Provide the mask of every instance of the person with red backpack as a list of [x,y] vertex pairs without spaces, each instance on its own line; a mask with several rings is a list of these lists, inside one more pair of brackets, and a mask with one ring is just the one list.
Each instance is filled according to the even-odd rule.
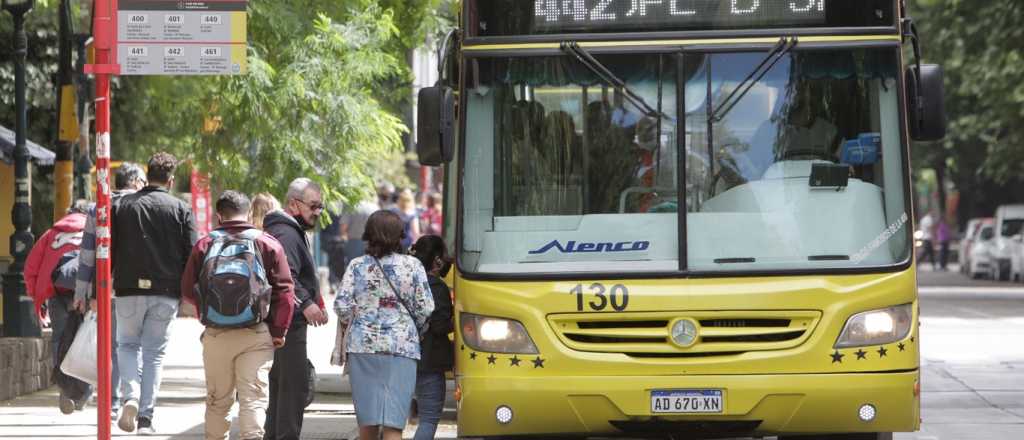
[[251,206],[249,198],[241,193],[229,190],[223,193],[216,202],[216,212],[220,226],[195,244],[187,263],[181,286],[181,297],[194,305],[200,320],[207,328],[201,336],[207,392],[205,420],[205,439],[227,439],[230,426],[229,412],[237,394],[239,406],[239,438],[244,439],[263,439],[269,392],[269,375],[276,348],[282,347],[294,312],[294,286],[286,254],[278,241],[247,222]]
[[[78,252],[82,239],[88,207],[88,201],[79,200],[68,210],[68,214],[56,222],[53,227],[45,232],[34,245],[27,258],[24,270],[24,279],[28,294],[34,301],[36,317],[41,328],[52,327],[52,350],[53,359],[60,359],[59,346],[73,302],[74,290],[55,286],[53,274],[60,266],[66,255],[71,257]],[[62,413],[69,414],[85,405],[87,396],[75,402],[61,393],[59,404]]]

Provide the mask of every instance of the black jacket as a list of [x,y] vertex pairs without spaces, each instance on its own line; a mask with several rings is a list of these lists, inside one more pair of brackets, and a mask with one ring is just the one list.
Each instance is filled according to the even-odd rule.
[[428,279],[435,306],[434,310],[428,319],[429,327],[421,342],[421,358],[417,366],[418,371],[441,372],[451,370],[454,364],[454,350],[453,345],[447,335],[453,331],[453,306],[449,289],[442,279],[428,274]]
[[311,304],[324,305],[319,293],[319,284],[316,267],[313,260],[306,234],[295,219],[290,215],[282,211],[274,211],[267,214],[263,224],[264,230],[278,240],[285,251],[294,284],[294,293],[298,304],[292,321],[292,326],[307,324],[302,311]]
[[122,196],[116,206],[112,220],[112,231],[113,249],[112,258],[114,286],[118,296],[160,295],[178,298],[180,293],[181,276],[196,239],[195,228],[190,207],[161,187],[148,186],[137,192]]

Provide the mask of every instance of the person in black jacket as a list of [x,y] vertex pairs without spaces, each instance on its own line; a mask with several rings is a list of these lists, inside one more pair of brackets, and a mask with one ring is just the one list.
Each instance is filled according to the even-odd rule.
[[420,238],[412,247],[413,256],[420,260],[427,272],[428,280],[435,306],[434,310],[428,320],[429,325],[421,341],[421,358],[417,366],[417,375],[415,395],[420,420],[413,440],[426,440],[433,439],[443,411],[446,391],[445,373],[454,367],[454,348],[447,335],[453,331],[453,305],[449,288],[441,278],[446,276],[450,265],[446,245],[441,237],[434,235],[427,235]]
[[319,290],[319,283],[306,232],[313,229],[324,208],[320,187],[308,178],[298,178],[291,182],[288,189],[284,211],[274,211],[266,215],[263,224],[264,230],[280,242],[286,254],[292,277],[297,304],[285,345],[275,351],[273,366],[270,373],[270,389],[264,440],[296,440],[300,438],[306,400],[310,392],[307,365],[307,325],[319,326],[327,323],[327,317]]
[[[164,354],[169,339],[168,328],[179,308],[181,276],[196,239],[191,207],[168,192],[173,185],[177,160],[171,154],[160,152],[149,159],[147,175],[148,185],[133,194],[124,195],[117,204],[112,220],[112,248],[113,285],[116,295],[118,369],[121,376],[123,402],[118,418],[118,427],[127,432],[135,431],[137,425],[140,434],[155,434],[152,422]],[[141,350],[142,368],[137,364]]]

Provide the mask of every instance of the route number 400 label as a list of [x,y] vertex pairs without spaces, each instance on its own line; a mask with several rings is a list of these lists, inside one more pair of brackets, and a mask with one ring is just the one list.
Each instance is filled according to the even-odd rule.
[[[605,311],[608,307],[617,312],[625,311],[628,306],[629,300],[629,293],[627,288],[621,284],[616,284],[608,288],[604,283],[592,283],[585,289],[583,284],[577,284],[569,293],[576,296],[576,301],[577,311],[584,311],[585,304],[590,311]],[[591,298],[588,302],[585,297]]]

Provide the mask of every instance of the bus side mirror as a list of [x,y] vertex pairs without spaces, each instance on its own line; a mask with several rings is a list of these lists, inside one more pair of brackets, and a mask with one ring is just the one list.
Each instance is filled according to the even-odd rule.
[[454,92],[450,87],[441,86],[423,87],[418,93],[417,136],[417,152],[420,164],[428,166],[438,166],[450,162],[453,157],[455,107]]
[[921,64],[920,66],[914,65],[907,68],[905,75],[907,87],[908,120],[912,139],[918,141],[935,141],[943,139],[946,133],[946,115],[944,101],[943,68],[935,64]]

